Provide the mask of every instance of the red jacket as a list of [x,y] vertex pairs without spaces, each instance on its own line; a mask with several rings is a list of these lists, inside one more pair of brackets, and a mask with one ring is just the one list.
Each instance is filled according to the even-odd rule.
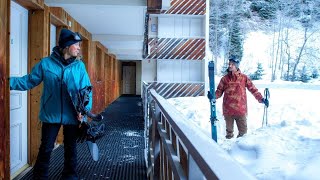
[[223,115],[226,116],[246,116],[247,114],[247,104],[246,87],[260,103],[261,102],[263,97],[256,87],[254,85],[247,75],[240,73],[242,72],[238,69],[239,70],[234,73],[230,72],[226,75],[222,77],[215,93],[216,99],[220,98],[224,93],[223,102]]

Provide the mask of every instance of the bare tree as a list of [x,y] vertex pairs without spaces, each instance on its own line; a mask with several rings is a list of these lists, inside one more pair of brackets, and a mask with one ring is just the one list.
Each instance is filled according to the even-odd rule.
[[[273,27],[273,43],[271,51],[271,57],[269,64],[271,71],[271,80],[274,81],[280,71],[280,78],[293,81],[298,72],[310,72],[312,67],[309,65],[311,61],[319,60],[320,54],[314,44],[318,44],[313,36],[317,29],[314,25],[320,22],[320,0],[278,0],[274,1],[266,0],[211,0],[210,9],[210,47],[213,53],[213,57],[218,65],[225,64],[228,62],[228,56],[231,54],[237,54],[241,59],[243,51],[240,46],[245,42],[240,41],[246,34],[246,30],[250,31],[255,30],[264,30],[270,33],[270,27]],[[223,61],[217,62],[219,58]],[[255,26],[249,26],[253,24]],[[245,26],[250,28],[244,28]]]
[[277,43],[276,53],[274,55],[274,59],[272,63],[272,74],[271,81],[274,81],[276,78],[276,71],[278,62],[279,54],[280,46],[282,39],[281,40],[282,28],[282,19],[281,17],[279,18],[278,31],[273,33],[277,33],[278,39],[277,37],[276,45]]
[[[290,29],[286,28],[285,33],[285,38],[283,42],[284,42],[285,46],[284,50],[286,55],[286,63],[282,62],[281,73],[281,78],[287,80],[288,80],[289,75],[290,71],[290,65],[289,67],[291,56],[291,55],[289,43],[289,30]],[[284,68],[285,64],[287,64],[286,76],[285,74],[284,76]]]
[[296,77],[296,71],[299,64],[302,58],[303,52],[305,49],[305,47],[309,38],[315,33],[315,31],[311,33],[308,36],[308,27],[305,27],[304,30],[304,38],[301,48],[300,48],[298,56],[295,59],[294,65],[293,67],[292,76],[291,80],[294,81]]

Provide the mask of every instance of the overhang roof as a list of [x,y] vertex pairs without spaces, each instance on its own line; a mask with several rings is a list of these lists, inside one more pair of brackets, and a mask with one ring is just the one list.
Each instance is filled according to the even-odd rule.
[[119,60],[141,60],[142,58],[143,39],[144,31],[144,26],[146,7],[146,0],[45,0],[45,4],[49,6],[61,7],[78,22],[92,34],[93,40],[98,41],[108,48],[109,52],[115,54]]

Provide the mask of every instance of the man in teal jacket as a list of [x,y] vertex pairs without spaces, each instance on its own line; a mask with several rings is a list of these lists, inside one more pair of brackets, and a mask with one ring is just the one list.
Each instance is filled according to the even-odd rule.
[[[78,179],[77,170],[77,160],[76,143],[78,126],[83,117],[82,114],[76,112],[72,102],[76,101],[75,96],[79,90],[87,86],[92,86],[84,64],[79,58],[81,36],[77,33],[75,33],[67,29],[62,29],[59,38],[59,46],[54,47],[52,54],[48,57],[43,58],[41,61],[34,66],[30,74],[20,77],[10,77],[10,90],[19,90],[23,91],[31,89],[43,82],[43,86],[39,117],[42,122],[42,134],[41,143],[36,163],[33,171],[34,179],[48,179],[48,172],[51,153],[53,149],[55,141],[61,125],[63,125],[64,145],[64,167],[62,175],[62,179]],[[92,96],[90,93],[90,101],[86,108],[90,111],[92,104]]]

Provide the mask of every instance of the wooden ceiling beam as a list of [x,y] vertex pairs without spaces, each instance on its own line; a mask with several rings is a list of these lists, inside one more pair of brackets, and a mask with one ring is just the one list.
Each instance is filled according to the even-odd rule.
[[44,0],[15,0],[15,2],[16,2],[22,6],[29,10],[43,10],[44,8]]

